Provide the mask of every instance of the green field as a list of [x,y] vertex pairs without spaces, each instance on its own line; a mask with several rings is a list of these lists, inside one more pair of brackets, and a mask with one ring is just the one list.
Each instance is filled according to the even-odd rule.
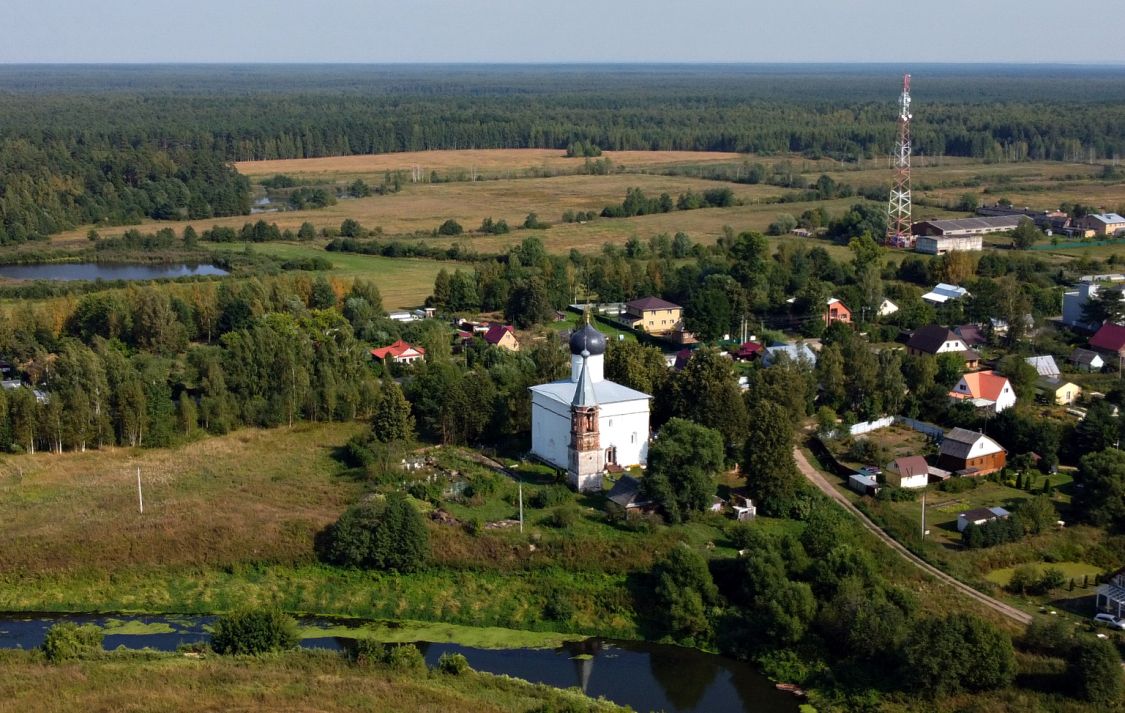
[[[444,268],[451,271],[459,266],[455,263],[444,263],[440,261],[410,258],[394,258],[350,253],[328,252],[323,248],[324,243],[277,243],[249,243],[250,251],[285,259],[320,258],[329,260],[333,266],[330,275],[348,279],[361,278],[374,281],[379,288],[383,298],[385,308],[393,309],[417,307],[432,293],[434,280],[439,271]],[[218,244],[211,248],[217,252],[246,250],[248,244]]]

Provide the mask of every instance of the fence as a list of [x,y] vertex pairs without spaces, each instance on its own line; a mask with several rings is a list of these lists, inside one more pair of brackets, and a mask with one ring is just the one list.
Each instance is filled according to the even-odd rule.
[[868,433],[888,427],[895,422],[895,417],[888,416],[883,418],[871,421],[858,423],[850,427],[849,431],[850,435],[855,436]]
[[945,434],[944,429],[936,425],[901,416],[896,416],[893,421],[907,426],[913,430],[924,434],[938,441],[942,440]]
[[1082,248],[1112,245],[1121,245],[1125,246],[1125,240],[1117,239],[1109,239],[1111,240],[1087,241],[1081,241],[1061,242],[1054,244],[1041,244],[1030,246],[1028,249],[1038,251],[1045,251],[1074,248]]

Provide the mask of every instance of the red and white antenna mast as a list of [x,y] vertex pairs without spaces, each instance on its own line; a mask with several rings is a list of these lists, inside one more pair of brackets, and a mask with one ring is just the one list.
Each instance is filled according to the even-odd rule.
[[898,136],[893,160],[894,164],[895,174],[888,205],[888,223],[885,243],[892,246],[911,248],[914,243],[912,232],[911,168],[911,157],[912,149],[910,127],[911,115],[910,74],[905,74],[903,81],[903,89],[900,101],[900,113],[898,123]]

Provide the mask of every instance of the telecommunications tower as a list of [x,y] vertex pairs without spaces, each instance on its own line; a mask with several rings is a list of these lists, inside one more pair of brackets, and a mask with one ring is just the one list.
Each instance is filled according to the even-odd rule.
[[900,101],[900,113],[898,123],[898,137],[893,159],[895,174],[888,205],[888,222],[885,243],[891,246],[913,248],[911,185],[911,145],[910,122],[912,118],[910,111],[911,100],[910,91],[910,74],[905,74],[903,81],[903,89]]

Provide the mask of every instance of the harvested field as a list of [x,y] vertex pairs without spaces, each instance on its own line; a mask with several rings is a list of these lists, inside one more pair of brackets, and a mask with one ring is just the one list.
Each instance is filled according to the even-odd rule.
[[[252,177],[268,177],[278,174],[314,176],[381,174],[387,171],[401,170],[408,172],[417,165],[426,175],[435,170],[441,172],[476,170],[481,173],[494,175],[540,168],[562,173],[576,172],[585,162],[584,157],[567,158],[563,149],[482,149],[478,150],[446,150],[299,159],[239,162],[234,165],[240,173]],[[738,160],[748,157],[735,153],[688,151],[607,151],[602,155],[624,170],[680,163],[703,163]]]

